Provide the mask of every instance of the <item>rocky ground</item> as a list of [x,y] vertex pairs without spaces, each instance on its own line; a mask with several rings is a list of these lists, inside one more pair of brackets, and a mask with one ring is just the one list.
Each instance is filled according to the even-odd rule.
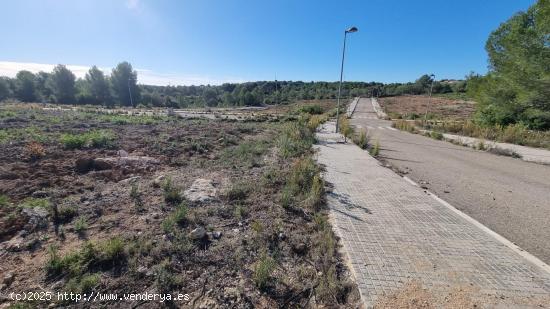
[[[196,307],[200,308],[305,307],[329,306],[358,307],[358,295],[337,252],[336,241],[327,223],[324,210],[308,207],[312,175],[304,176],[298,171],[309,155],[309,150],[282,155],[280,142],[293,149],[293,141],[288,142],[289,126],[297,125],[296,121],[265,122],[195,119],[161,116],[125,116],[5,105],[0,111],[0,282],[0,307],[43,307],[68,305],[61,301],[12,302],[7,296],[10,292],[42,291],[88,293],[184,293],[189,295],[189,301],[171,302],[115,302],[121,307]],[[81,302],[69,304],[80,308],[113,305],[115,301],[97,302]],[[294,181],[301,185],[296,192],[287,190]]]

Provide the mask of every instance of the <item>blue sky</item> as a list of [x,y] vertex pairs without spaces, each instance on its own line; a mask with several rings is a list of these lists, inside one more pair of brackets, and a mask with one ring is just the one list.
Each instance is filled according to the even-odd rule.
[[107,71],[123,59],[131,62],[138,71],[140,82],[156,84],[217,84],[228,81],[272,80],[276,74],[278,80],[333,81],[339,79],[339,71],[343,30],[352,25],[357,26],[360,31],[349,36],[344,79],[358,81],[403,82],[413,80],[423,73],[435,73],[437,78],[461,78],[471,71],[486,73],[487,57],[483,46],[490,32],[515,13],[532,5],[535,0],[465,0],[457,1],[425,0],[359,0],[355,1],[291,0],[269,1],[237,0],[226,1],[220,0],[173,1],[161,0],[19,0],[3,2],[0,23],[0,75],[12,75],[21,68],[50,70],[54,63],[68,64],[79,76],[83,75],[87,67],[95,64]]

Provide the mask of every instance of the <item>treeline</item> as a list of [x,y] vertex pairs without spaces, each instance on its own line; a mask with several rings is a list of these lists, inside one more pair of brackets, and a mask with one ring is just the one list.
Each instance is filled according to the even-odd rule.
[[136,105],[141,100],[139,87],[137,83],[137,73],[128,62],[120,62],[112,71],[109,77],[95,66],[91,67],[83,79],[79,79],[64,65],[57,65],[51,73],[41,72],[34,74],[29,71],[19,71],[15,78],[0,77],[0,101],[7,99],[16,99],[23,102],[42,102],[68,104],[95,104],[109,106],[119,105],[124,106]]
[[[113,106],[173,107],[177,108],[194,107],[255,106],[279,104],[286,104],[299,100],[324,99],[336,99],[339,82],[266,81],[239,83],[227,83],[217,86],[210,85],[192,86],[158,86],[137,84],[137,73],[129,62],[122,62],[113,69],[109,76],[93,65],[83,79],[78,79],[65,65],[57,65],[52,73],[42,72],[35,74],[28,71],[19,71],[15,78],[0,77],[0,100],[15,99],[24,102],[40,102],[70,104],[87,104]],[[428,94],[432,81],[429,75],[424,75],[415,82],[402,84],[398,83],[388,84],[373,82],[343,82],[342,93],[343,98],[359,96],[389,96],[405,94]],[[464,92],[464,82],[434,81],[433,93]]]
[[469,93],[477,103],[476,121],[484,125],[499,125],[522,124],[531,129],[544,130],[550,129],[550,0],[540,0],[524,12],[520,12],[501,25],[489,36],[486,46],[490,62],[489,73],[485,76],[474,75],[469,78]]

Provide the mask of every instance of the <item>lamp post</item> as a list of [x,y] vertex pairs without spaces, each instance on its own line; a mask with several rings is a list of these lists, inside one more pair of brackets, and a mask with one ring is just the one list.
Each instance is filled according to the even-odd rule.
[[435,80],[435,76],[436,75],[432,74],[430,76],[432,80],[429,94],[429,98],[425,114],[424,121],[425,125],[427,122],[427,116],[429,109],[431,101],[432,94],[434,82]]
[[128,80],[128,87],[130,99],[132,107],[134,107],[132,95],[131,90],[130,84],[131,78],[131,76]]
[[339,126],[339,116],[340,102],[342,83],[345,54],[345,50],[347,34],[356,32],[359,30],[355,27],[352,27],[346,30],[345,29],[344,37],[343,48],[341,64],[340,81],[338,90],[337,105],[337,110],[336,129],[336,133],[338,132]]

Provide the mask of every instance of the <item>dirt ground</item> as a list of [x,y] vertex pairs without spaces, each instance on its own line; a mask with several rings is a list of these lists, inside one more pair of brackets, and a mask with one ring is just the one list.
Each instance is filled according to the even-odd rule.
[[[280,158],[276,143],[285,122],[247,122],[155,116],[128,116],[106,115],[63,110],[43,110],[39,108],[4,107],[0,109],[0,275],[0,308],[16,305],[4,295],[34,291],[116,293],[186,293],[190,300],[177,302],[106,301],[98,303],[81,301],[69,305],[88,308],[116,304],[122,308],[191,307],[201,308],[358,307],[358,294],[340,257],[331,255],[335,278],[327,282],[319,263],[325,255],[316,250],[322,238],[318,231],[319,219],[297,209],[281,207],[282,189],[295,158]],[[68,305],[62,301],[28,301],[17,303],[18,308],[27,308]],[[74,136],[93,136],[82,144],[68,139],[67,134]]]
[[391,118],[397,118],[410,119],[423,118],[428,106],[429,108],[428,118],[432,119],[459,120],[463,120],[470,119],[475,110],[475,103],[470,101],[448,99],[434,96],[430,99],[428,96],[420,95],[402,95],[404,96],[388,97],[379,98],[380,105]]

